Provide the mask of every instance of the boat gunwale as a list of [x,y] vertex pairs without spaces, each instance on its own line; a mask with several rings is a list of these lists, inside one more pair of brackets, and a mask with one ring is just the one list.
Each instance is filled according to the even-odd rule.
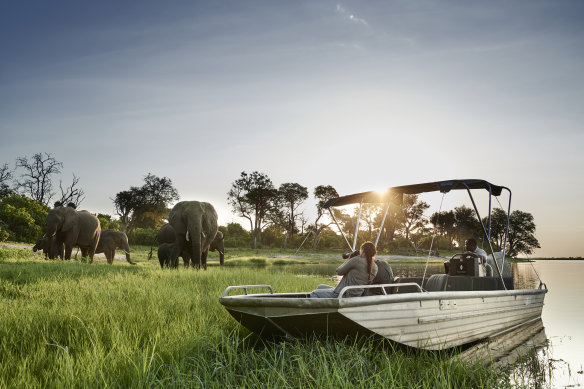
[[292,297],[298,295],[304,295],[309,296],[307,292],[290,293],[256,294],[226,296],[219,299],[220,303],[225,306],[249,306],[282,307],[323,308],[337,307],[340,308],[360,306],[366,306],[410,302],[428,301],[435,300],[456,300],[478,298],[491,298],[502,297],[543,295],[547,293],[547,289],[517,289],[513,290],[477,291],[443,291],[421,292],[405,293],[382,295],[339,298],[326,298]]

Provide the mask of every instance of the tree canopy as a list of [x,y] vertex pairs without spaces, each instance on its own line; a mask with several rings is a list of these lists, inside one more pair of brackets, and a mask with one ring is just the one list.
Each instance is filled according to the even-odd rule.
[[159,222],[156,224],[164,224],[159,219],[168,217],[170,203],[179,199],[178,192],[174,187],[170,178],[164,177],[160,178],[150,173],[144,177],[144,184],[140,187],[132,187],[128,190],[118,192],[113,200],[115,207],[116,214],[120,217],[121,226],[121,230],[128,235],[130,235],[139,222],[145,218],[154,218]]
[[262,230],[270,222],[269,217],[270,212],[274,211],[278,193],[271,180],[266,174],[255,171],[249,174],[243,171],[238,179],[233,182],[231,188],[228,193],[228,201],[232,208],[233,212],[239,216],[248,220],[250,224],[250,229],[252,237],[252,247],[257,249],[258,239]]

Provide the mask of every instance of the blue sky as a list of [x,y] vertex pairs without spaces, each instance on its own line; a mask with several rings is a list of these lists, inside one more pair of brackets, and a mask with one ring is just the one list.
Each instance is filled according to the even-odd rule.
[[[96,212],[114,213],[110,198],[120,191],[140,184],[147,173],[170,177],[184,200],[210,201],[217,207],[221,225],[237,219],[231,214],[225,195],[242,170],[265,172],[276,184],[295,181],[313,190],[316,185],[330,184],[343,194],[412,183],[455,178],[482,178],[513,189],[513,207],[534,214],[542,256],[582,256],[584,182],[583,127],[584,76],[584,3],[576,1],[393,1],[172,1],[81,2],[77,1],[3,1],[0,16],[0,164],[39,152],[49,152],[64,163],[64,182],[75,172],[87,195],[81,207]],[[306,202],[306,212],[310,216],[314,203]]]

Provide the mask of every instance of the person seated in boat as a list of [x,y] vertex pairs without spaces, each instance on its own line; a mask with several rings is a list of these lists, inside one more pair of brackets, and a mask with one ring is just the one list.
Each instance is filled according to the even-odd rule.
[[[394,277],[393,272],[390,265],[384,260],[379,259],[374,262],[378,268],[377,274],[372,281],[371,284],[389,284],[394,283]],[[384,294],[381,288],[372,288],[367,290],[367,295],[382,295]],[[386,292],[387,290],[390,288],[386,288]]]
[[[377,275],[378,269],[375,259],[376,250],[375,245],[371,242],[365,242],[360,246],[359,256],[350,257],[340,266],[336,270],[336,274],[343,276],[338,285],[334,288],[328,285],[319,285],[315,291],[311,292],[310,297],[317,298],[337,298],[342,289],[347,286],[362,285],[370,284],[373,279]],[[364,289],[357,288],[348,290],[343,297],[355,297],[363,295]]]
[[470,238],[465,241],[465,246],[466,252],[468,252],[473,253],[479,257],[481,265],[483,268],[483,275],[486,275],[486,267],[485,265],[487,261],[487,255],[486,251],[478,247],[477,242],[474,238]]
[[[380,259],[376,259],[375,262],[378,268],[377,274],[371,282],[372,285],[377,284],[390,284],[395,281],[394,277],[393,272],[390,265],[385,261]],[[384,294],[380,287],[373,289],[367,289],[365,294],[370,295],[379,295]],[[360,255],[360,251],[357,250],[350,253],[345,253],[342,255],[343,259],[348,259]]]

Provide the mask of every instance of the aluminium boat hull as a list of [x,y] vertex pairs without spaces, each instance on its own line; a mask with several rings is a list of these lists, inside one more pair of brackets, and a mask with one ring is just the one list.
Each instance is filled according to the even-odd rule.
[[411,347],[434,350],[456,347],[507,332],[541,317],[546,289],[517,290],[434,292],[422,292],[361,297],[321,299],[309,298],[307,294],[280,293],[226,296],[220,298],[220,302],[238,322],[263,337],[347,336],[374,334]]

